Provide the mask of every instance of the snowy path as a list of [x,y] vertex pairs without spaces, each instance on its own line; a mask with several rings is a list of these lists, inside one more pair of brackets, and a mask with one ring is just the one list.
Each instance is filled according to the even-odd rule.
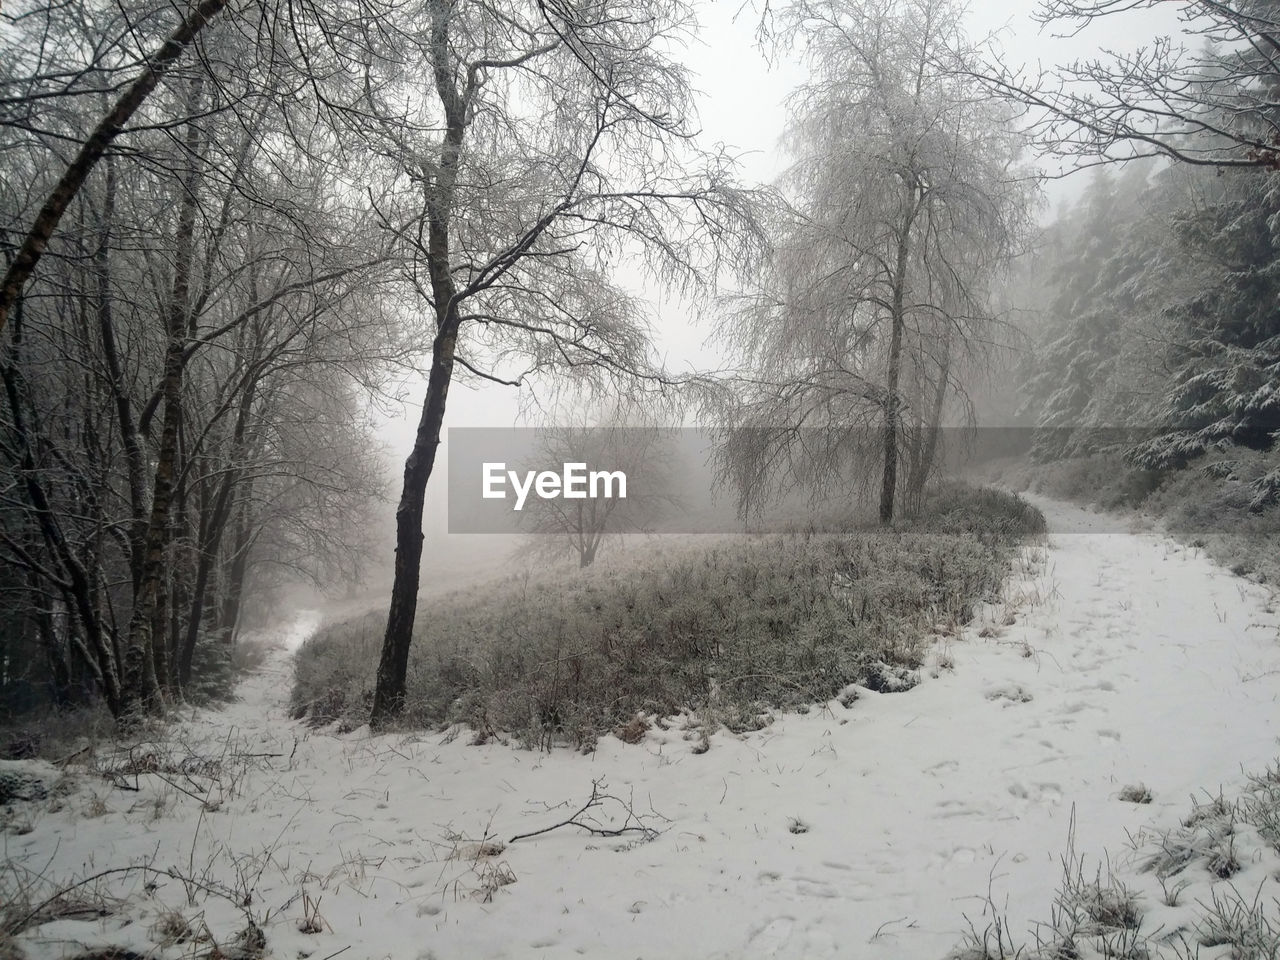
[[[59,876],[154,855],[162,865],[202,866],[231,887],[248,874],[273,957],[367,958],[710,958],[941,957],[958,942],[968,913],[978,925],[988,888],[1019,934],[1047,916],[1075,808],[1077,851],[1123,853],[1127,836],[1147,824],[1173,825],[1186,813],[1189,795],[1230,783],[1276,759],[1280,726],[1280,632],[1267,594],[1158,534],[1078,533],[1054,534],[1045,565],[1009,586],[1012,623],[984,639],[978,625],[938,647],[955,665],[907,694],[864,694],[847,709],[835,703],[742,738],[720,733],[707,754],[695,755],[679,730],[654,731],[637,747],[605,737],[594,755],[539,754],[454,740],[315,733],[285,719],[290,669],[279,659],[243,686],[243,703],[183,724],[190,741],[237,742],[241,751],[281,753],[248,773],[237,796],[210,813],[177,792],[159,814],[137,795],[95,786],[110,812],[90,818],[81,791],[62,812],[36,814],[32,833],[7,837],[7,853]],[[594,778],[605,778],[613,794],[633,795],[636,812],[670,818],[652,843],[593,838],[568,828],[512,844],[494,858],[449,859],[462,842],[509,836],[556,823],[587,799]],[[120,916],[91,924],[66,919],[43,927],[31,956],[61,956],[70,938],[146,946],[154,917],[120,928]],[[1042,501],[1055,529],[1101,529],[1101,520],[1073,507]],[[318,902],[323,932],[299,933],[303,891]],[[1143,806],[1118,801],[1120,787],[1140,780],[1153,791],[1154,803]],[[483,879],[507,867],[517,880],[483,901]],[[181,906],[180,890],[157,895]],[[159,908],[143,900],[132,915]]]

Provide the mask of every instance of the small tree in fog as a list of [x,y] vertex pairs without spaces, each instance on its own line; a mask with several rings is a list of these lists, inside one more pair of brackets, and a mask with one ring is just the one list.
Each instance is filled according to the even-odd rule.
[[951,0],[802,0],[785,11],[786,37],[806,52],[812,77],[792,95],[788,141],[796,160],[780,184],[785,201],[773,215],[773,258],[757,287],[735,300],[723,333],[754,370],[741,402],[726,414],[731,428],[720,455],[721,472],[735,484],[744,510],[797,481],[823,483],[851,465],[880,460],[879,517],[886,524],[894,518],[904,454],[914,497],[934,465],[946,399],[957,388],[956,361],[988,338],[995,321],[989,302],[989,283],[1017,250],[1028,221],[1032,190],[1015,160],[1020,150],[1008,110],[957,69],[970,51],[961,26],[962,9]]
[[533,536],[531,547],[538,553],[554,556],[569,553],[577,558],[580,569],[592,565],[606,537],[612,534],[645,533],[668,516],[677,503],[671,488],[671,431],[655,427],[634,427],[611,422],[592,427],[573,426],[547,429],[537,457],[539,466],[559,470],[566,463],[584,463],[587,471],[619,471],[625,475],[625,497],[621,485],[613,482],[606,493],[603,483],[598,486],[599,495],[580,499],[530,497],[521,516],[522,528]]

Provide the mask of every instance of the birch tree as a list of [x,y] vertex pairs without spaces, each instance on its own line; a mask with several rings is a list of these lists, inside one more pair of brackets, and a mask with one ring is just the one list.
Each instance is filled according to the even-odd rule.
[[957,69],[970,49],[961,25],[961,8],[949,0],[802,0],[785,11],[786,39],[803,49],[812,77],[791,96],[787,143],[796,158],[780,184],[782,202],[772,222],[773,257],[758,286],[735,298],[721,331],[750,368],[741,402],[725,416],[731,428],[720,454],[721,471],[736,486],[743,510],[798,482],[826,482],[860,462],[879,460],[878,513],[882,524],[894,520],[905,450],[914,494],[934,465],[945,400],[956,390],[958,360],[991,338],[996,319],[989,304],[989,284],[1018,248],[1028,225],[1032,188],[1018,162],[1019,146],[1008,110]]

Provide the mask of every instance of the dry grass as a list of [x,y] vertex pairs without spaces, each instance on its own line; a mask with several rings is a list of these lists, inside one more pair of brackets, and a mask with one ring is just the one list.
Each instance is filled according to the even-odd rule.
[[[896,532],[758,536],[716,541],[704,548],[656,551],[630,567],[524,577],[439,599],[420,611],[409,671],[409,722],[424,727],[466,723],[483,739],[510,732],[528,746],[591,745],[602,734],[620,730],[632,737],[635,717],[697,713],[735,730],[758,729],[773,711],[827,701],[853,682],[888,690],[909,689],[924,658],[924,637],[938,623],[965,623],[978,602],[995,599],[1018,541],[1045,528],[1040,513],[1010,494],[952,486],[938,492],[922,519]],[[364,721],[384,626],[381,613],[328,627],[302,647],[296,661],[294,712],[320,723],[342,720],[351,725]]]

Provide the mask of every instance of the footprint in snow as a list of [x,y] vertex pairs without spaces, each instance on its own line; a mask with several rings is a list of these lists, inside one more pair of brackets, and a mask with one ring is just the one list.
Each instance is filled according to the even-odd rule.
[[935,816],[944,819],[974,816],[985,816],[987,811],[964,801],[948,799],[941,801],[936,804],[938,812]]
[[1060,785],[1056,783],[1034,783],[1029,786],[1016,781],[1008,787],[1008,793],[1016,798],[1055,805],[1062,801],[1062,793]]
[[753,948],[753,955],[757,955],[756,948],[765,956],[776,955],[779,950],[786,945],[790,938],[794,923],[794,918],[787,916],[781,916],[770,921],[754,932],[748,938],[748,944]]
[[1032,695],[1018,684],[1010,684],[989,689],[985,695],[986,699],[993,702],[1002,701],[1004,706],[1030,702],[1034,699]]
[[960,846],[947,851],[943,851],[933,855],[932,860],[935,868],[947,868],[966,865],[974,863],[977,858],[977,852],[972,847]]
[[826,899],[836,899],[841,894],[826,881],[802,876],[794,877],[796,884],[796,892],[802,896]]

